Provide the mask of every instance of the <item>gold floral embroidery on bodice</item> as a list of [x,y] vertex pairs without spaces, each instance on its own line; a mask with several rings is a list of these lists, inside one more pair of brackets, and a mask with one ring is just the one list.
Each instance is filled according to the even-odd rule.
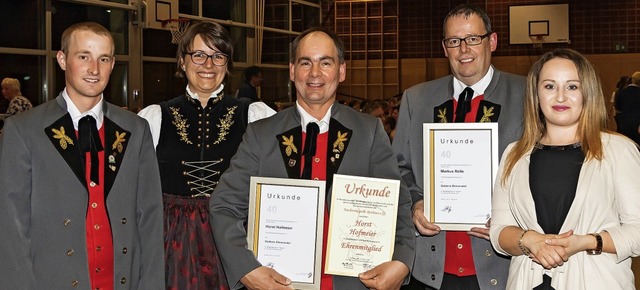
[[215,144],[219,144],[223,141],[225,141],[231,127],[234,123],[233,117],[236,111],[237,107],[238,106],[235,106],[227,108],[227,113],[222,117],[224,118],[219,119],[219,124],[216,125],[219,129],[218,136],[217,140],[212,143]]
[[176,133],[179,135],[181,141],[185,142],[187,144],[194,144],[189,140],[187,130],[190,126],[187,122],[183,115],[179,113],[179,108],[175,107],[169,107],[170,110],[173,117],[172,124],[176,127],[177,131]]

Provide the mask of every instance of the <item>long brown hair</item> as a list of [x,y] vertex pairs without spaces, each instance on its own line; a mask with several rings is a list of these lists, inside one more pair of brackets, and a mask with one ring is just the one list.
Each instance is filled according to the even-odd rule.
[[587,160],[593,159],[602,160],[603,156],[603,149],[601,138],[601,132],[611,132],[607,127],[607,113],[600,81],[595,70],[589,61],[582,55],[574,50],[566,48],[560,48],[544,54],[539,60],[535,62],[527,76],[527,85],[524,106],[524,127],[523,134],[505,159],[505,165],[502,177],[503,186],[517,162],[537,144],[547,131],[545,119],[540,107],[538,93],[539,75],[544,65],[549,61],[556,58],[566,59],[572,61],[576,68],[581,85],[580,89],[583,97],[583,107],[579,119],[577,133],[583,151]]

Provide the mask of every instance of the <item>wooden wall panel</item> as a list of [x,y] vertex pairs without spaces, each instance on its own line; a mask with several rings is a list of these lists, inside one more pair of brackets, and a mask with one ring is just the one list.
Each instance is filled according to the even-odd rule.
[[401,80],[400,85],[402,91],[416,84],[423,82],[427,79],[427,59],[423,58],[416,59],[401,59]]

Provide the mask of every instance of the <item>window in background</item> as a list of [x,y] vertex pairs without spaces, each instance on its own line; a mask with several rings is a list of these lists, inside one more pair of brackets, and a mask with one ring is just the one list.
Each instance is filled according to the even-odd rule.
[[248,50],[247,40],[250,38],[255,40],[254,33],[255,29],[250,28],[235,26],[225,26],[226,29],[229,30],[230,36],[231,37],[234,49],[234,55],[233,59],[234,63],[241,62],[247,62],[248,58],[247,54]]
[[60,49],[60,39],[64,30],[73,24],[84,21],[91,21],[96,22],[102,25],[110,31],[115,41],[115,54],[124,55],[128,54],[128,12],[117,9],[92,6],[83,5],[59,1],[52,1],[52,45],[54,50]]
[[143,56],[164,57],[171,58],[175,59],[177,49],[177,45],[171,43],[171,35],[170,31],[166,30],[152,29],[151,28],[142,30],[143,38]]
[[309,28],[321,25],[320,24],[320,17],[321,13],[320,11],[320,7],[316,7],[299,3],[292,3],[291,10],[291,26],[293,31],[301,32]]
[[[224,20],[232,20],[238,22],[245,22],[244,17],[242,17],[239,19],[235,19],[231,16],[238,16],[238,14],[233,12],[236,8],[236,4],[233,2],[242,2],[244,1],[222,0],[202,0],[202,16],[208,18]],[[243,16],[244,14],[244,10],[241,10]],[[241,5],[241,8],[244,8],[244,5]]]
[[157,104],[161,102],[183,94],[185,93],[186,83],[186,79],[177,78],[175,75],[176,70],[176,66],[175,62],[171,63],[144,61],[143,66],[144,75],[143,82],[143,108],[153,104]]
[[0,47],[24,48],[33,49],[44,49],[45,34],[44,33],[44,1],[3,1],[0,5],[0,19],[2,19],[2,25],[0,25]]
[[263,63],[272,64],[288,65],[289,61],[289,49],[290,43],[295,37],[295,35],[285,34],[276,32],[268,31],[264,31],[262,61]]
[[267,27],[285,30],[290,30],[289,19],[289,0],[265,0],[264,17],[264,26]]
[[45,60],[44,56],[23,55],[9,54],[0,54],[0,81],[7,77],[18,79],[20,82],[22,95],[28,98],[33,105],[36,106],[44,101],[43,95],[44,96],[42,84],[44,84]]

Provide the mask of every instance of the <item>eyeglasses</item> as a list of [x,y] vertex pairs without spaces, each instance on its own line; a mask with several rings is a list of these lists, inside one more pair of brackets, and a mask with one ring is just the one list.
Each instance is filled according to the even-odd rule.
[[492,34],[489,32],[483,35],[473,35],[463,38],[449,38],[443,39],[443,44],[448,48],[454,48],[458,47],[462,44],[463,40],[465,42],[467,46],[475,46],[481,44],[484,38],[485,38]]
[[226,65],[228,61],[228,57],[226,54],[218,52],[211,55],[209,55],[203,52],[188,52],[184,54],[192,56],[191,57],[192,62],[197,65],[201,65],[205,63],[209,57],[210,58],[211,58],[214,65],[218,66],[222,66]]

